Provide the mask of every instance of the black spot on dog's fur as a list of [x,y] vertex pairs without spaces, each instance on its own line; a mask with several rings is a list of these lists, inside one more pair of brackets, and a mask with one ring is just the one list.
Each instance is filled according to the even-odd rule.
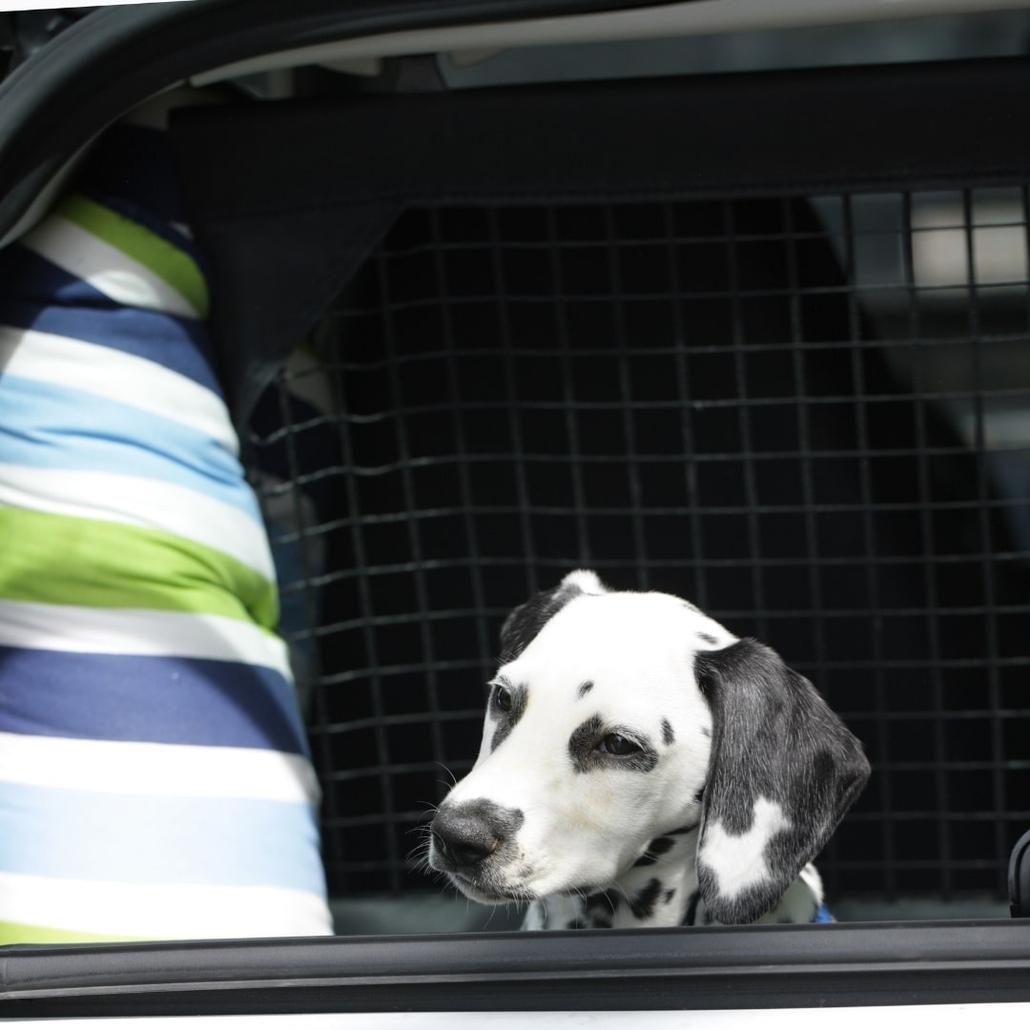
[[593,916],[596,927],[598,918],[610,918],[616,912],[620,900],[619,896],[609,891],[600,891],[587,896],[584,902],[584,909]]
[[687,907],[683,922],[683,925],[694,926],[698,907],[700,899],[700,890],[694,890],[689,897]]
[[717,644],[718,642],[717,638],[708,633],[698,632],[697,636],[703,642],[713,646]]
[[578,917],[577,919],[570,921],[566,924],[566,929],[571,930],[588,929],[588,924]]
[[667,852],[674,846],[675,842],[671,837],[665,836],[654,839],[650,842],[643,855],[634,863],[634,867],[643,867],[653,864],[659,857]]
[[675,895],[676,891],[674,887],[665,892],[664,899],[663,899],[665,904],[669,903]]
[[653,840],[649,845],[648,850],[653,853],[659,855],[666,853],[674,846],[675,841],[666,836],[662,836]]
[[700,729],[701,734],[706,737],[711,738],[712,735],[711,730],[709,727],[702,726]]
[[649,918],[653,913],[655,903],[662,889],[662,883],[657,878],[653,878],[638,893],[635,897],[630,900],[630,908],[635,918],[643,920]]
[[[576,773],[584,773],[598,768],[617,769],[640,772],[650,772],[657,765],[658,755],[647,737],[636,732],[608,726],[598,713],[578,725],[569,738],[569,753]],[[614,755],[597,750],[597,746],[605,736],[617,733],[628,737],[639,745],[639,750],[626,755]]]
[[580,685],[578,689],[578,696],[581,698],[585,696],[589,691],[593,689],[594,685],[593,681],[586,681]]
[[569,750],[576,772],[584,772],[593,767],[589,762],[589,758],[597,742],[601,736],[604,725],[599,715],[593,715],[578,726],[571,735],[569,741]]
[[694,797],[694,801],[699,804],[703,802],[704,794],[707,785],[702,785],[695,793]]
[[504,665],[516,659],[537,635],[545,624],[567,604],[585,592],[576,583],[563,583],[550,590],[540,592],[512,610],[504,621],[500,634],[501,649],[500,664]]
[[663,739],[664,744],[669,745],[673,744],[675,740],[675,735],[672,727],[668,719],[663,719],[661,723]]
[[571,888],[558,892],[560,896],[573,897],[577,897],[582,898],[597,891],[593,886],[581,886]]
[[491,742],[491,751],[495,751],[507,737],[521,718],[526,708],[528,697],[528,689],[526,685],[512,686],[506,682],[501,685],[510,692],[512,701],[510,710],[506,712],[502,711],[497,704],[497,687],[492,690],[489,703],[489,713],[497,722]]
[[673,830],[668,831],[668,835],[680,835],[689,833],[696,829],[699,825],[699,822],[695,822],[691,824],[682,826]]
[[611,929],[613,925],[611,919],[600,917],[595,917],[591,926],[596,929]]

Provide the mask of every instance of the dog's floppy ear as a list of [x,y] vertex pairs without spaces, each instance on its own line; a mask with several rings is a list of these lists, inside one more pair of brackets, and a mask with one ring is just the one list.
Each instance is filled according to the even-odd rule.
[[583,594],[602,594],[608,591],[595,572],[588,570],[577,570],[566,575],[556,587],[536,594],[527,601],[513,609],[506,618],[500,632],[501,653],[500,662],[504,664],[513,660],[522,652],[550,619],[570,601]]
[[750,923],[774,907],[803,867],[819,852],[867,781],[870,769],[859,742],[832,712],[808,680],[786,666],[775,652],[754,640],[743,639],[721,650],[697,653],[694,673],[713,714],[711,758],[702,803],[702,822],[698,840],[699,891],[709,914],[720,923]]

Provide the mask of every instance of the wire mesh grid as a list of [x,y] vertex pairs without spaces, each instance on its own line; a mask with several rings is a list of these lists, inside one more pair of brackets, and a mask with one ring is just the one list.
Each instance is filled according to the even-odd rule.
[[429,806],[472,764],[479,744],[485,679],[493,672],[499,624],[511,607],[576,567],[594,567],[616,588],[665,590],[692,599],[739,635],[757,635],[808,675],[865,744],[875,769],[869,787],[818,862],[831,891],[880,895],[1003,892],[1007,850],[1030,821],[1030,690],[1027,686],[1030,534],[1030,445],[1026,188],[970,189],[950,191],[649,202],[423,208],[408,210],[324,316],[304,361],[292,361],[264,400],[251,432],[251,465],[268,471],[258,479],[280,561],[285,630],[310,670],[309,736],[324,788],[323,836],[330,887],[336,894],[430,886],[406,861]]

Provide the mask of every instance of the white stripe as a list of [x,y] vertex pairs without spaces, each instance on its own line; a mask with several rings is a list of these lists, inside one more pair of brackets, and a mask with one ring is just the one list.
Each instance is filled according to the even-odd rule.
[[71,880],[0,873],[0,921],[100,934],[161,939],[215,938],[326,935],[332,932],[329,911],[324,899],[319,895],[282,888],[163,884],[129,884]]
[[19,241],[42,257],[78,278],[120,305],[166,312],[179,317],[197,319],[201,315],[182,293],[151,270],[123,251],[59,214],[53,214]]
[[82,470],[52,469],[0,463],[0,504],[73,517],[115,522],[168,533],[209,547],[232,557],[271,581],[275,581],[275,568],[264,527],[239,509],[179,485],[140,477]]
[[289,681],[291,676],[286,647],[282,640],[248,622],[210,614],[124,609],[115,610],[0,600],[0,646],[82,653],[152,656],[170,656],[238,662],[272,668]]
[[147,359],[109,347],[35,330],[0,326],[0,366],[7,374],[93,394],[181,423],[213,439],[230,454],[238,455],[239,445],[226,405],[220,396],[188,377]]
[[320,802],[320,787],[309,761],[301,756],[256,748],[227,747],[93,740],[6,733],[0,733],[0,782],[60,789],[124,795],[219,798],[233,798],[315,805]]

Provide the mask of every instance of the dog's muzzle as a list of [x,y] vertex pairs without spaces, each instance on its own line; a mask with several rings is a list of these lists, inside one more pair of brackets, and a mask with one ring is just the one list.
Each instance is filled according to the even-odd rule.
[[524,820],[521,810],[505,808],[485,799],[475,800],[441,807],[430,826],[437,867],[443,871],[467,876],[475,874],[484,861],[492,856],[509,853],[515,834]]

